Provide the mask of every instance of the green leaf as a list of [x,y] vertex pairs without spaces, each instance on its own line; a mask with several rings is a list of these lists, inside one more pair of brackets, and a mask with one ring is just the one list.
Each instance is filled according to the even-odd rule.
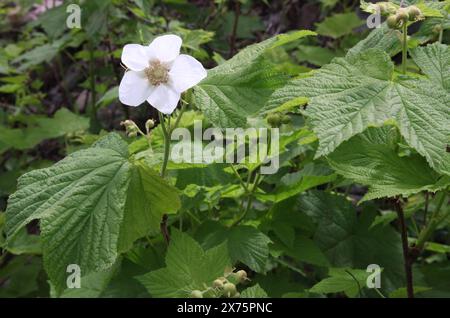
[[[401,287],[403,288],[399,288],[393,291],[389,294],[389,298],[407,298],[407,291],[406,287]],[[419,286],[414,286],[414,295],[425,292],[431,290],[433,289],[429,287]]]
[[328,168],[324,166],[319,166],[310,164],[305,166],[303,170],[283,176],[281,181],[281,185],[269,193],[257,193],[256,196],[259,200],[275,202],[276,203],[303,192],[307,190],[332,181],[336,179],[336,175]]
[[228,249],[232,260],[238,260],[247,265],[251,269],[257,272],[264,272],[269,253],[268,245],[271,241],[267,236],[255,228],[250,226],[239,226],[230,230],[227,235],[228,241]]
[[42,270],[42,262],[40,258],[23,255],[14,257],[0,268],[0,276],[2,280],[2,288],[0,288],[0,298],[7,298],[30,297],[35,297],[35,292],[37,292],[39,288],[38,281],[38,277]]
[[424,158],[416,154],[400,157],[396,150],[396,143],[389,144],[389,134],[393,129],[396,136],[395,128],[389,127],[381,128],[370,128],[360,135],[354,137],[340,145],[334,152],[327,157],[331,166],[338,173],[356,182],[369,186],[369,190],[360,202],[382,197],[391,197],[399,195],[409,196],[415,193],[427,190],[433,192],[446,187],[450,182],[450,177],[442,177],[428,166]]
[[111,88],[97,101],[97,106],[100,108],[108,105],[115,101],[117,101],[118,97],[118,86],[115,86]]
[[130,163],[128,156],[128,145],[119,135],[112,133],[99,140],[90,148],[75,152],[51,167],[32,171],[22,176],[18,182],[18,190],[10,196],[6,213],[7,218],[6,231],[10,242],[18,231],[33,219],[40,219],[41,236],[43,248],[44,266],[58,294],[65,288],[66,268],[70,263],[79,265],[84,276],[94,272],[102,271],[112,266],[116,260],[119,252],[129,246],[132,241],[145,234],[144,232],[158,227],[156,219],[162,212],[171,212],[180,205],[175,191],[139,163]]
[[170,243],[166,257],[166,267],[138,277],[137,278],[147,289],[153,297],[185,297],[189,296],[190,292],[195,289],[202,290],[211,285],[214,280],[224,275],[225,271],[231,266],[228,256],[227,249],[225,243],[210,249],[205,252],[197,242],[189,236],[177,230],[173,230]]
[[17,255],[26,254],[41,254],[42,250],[40,237],[37,235],[32,235],[28,234],[25,228],[22,228],[13,238],[8,244],[7,249],[10,253]]
[[271,241],[266,235],[257,229],[251,226],[245,226],[243,225],[227,228],[219,223],[215,222],[204,222],[200,228],[199,233],[203,230],[205,233],[201,235],[202,246],[209,248],[227,241],[228,252],[233,263],[240,261],[256,272],[264,272],[269,253],[269,249],[268,245]]
[[422,276],[423,281],[419,282],[421,286],[431,287],[431,291],[426,291],[424,295],[426,297],[440,298],[445,297],[450,297],[450,287],[448,283],[450,276],[450,265],[446,262],[435,262],[431,264],[426,264],[420,267],[419,270],[420,276]]
[[144,164],[138,163],[131,169],[131,180],[128,189],[126,205],[119,240],[119,251],[125,251],[129,249],[135,240],[146,235],[151,231],[155,232],[159,231],[163,214],[175,213],[181,206],[180,200],[176,189],[165,181],[155,172]]
[[[84,274],[105,269],[111,266],[117,257],[117,244],[126,196],[126,190],[129,180],[130,164],[123,154],[113,149],[102,146],[98,146],[76,152],[49,168],[32,171],[22,176],[18,182],[18,191],[11,195],[8,202],[6,230],[9,238],[13,237],[18,230],[34,219],[40,219],[41,231],[41,237],[43,242],[44,264],[47,272],[57,291],[61,290],[65,281],[66,273],[66,267],[70,264],[79,264]],[[114,134],[106,137],[110,139],[121,138]],[[127,144],[122,141],[122,146],[125,152]]]
[[336,53],[328,48],[324,48],[319,46],[305,45],[298,45],[298,52],[296,55],[299,62],[303,62],[305,61],[318,66],[321,66],[330,62],[335,56],[336,58]]
[[381,277],[383,289],[391,290],[400,286],[404,286],[404,274],[401,241],[398,233],[392,227],[383,225],[371,226],[376,214],[370,206],[365,204],[362,206],[363,210],[359,216],[351,203],[342,196],[325,192],[311,191],[301,196],[298,201],[298,208],[313,219],[316,225],[316,229],[313,240],[325,254],[333,267],[365,268],[370,264],[377,264],[384,269]]
[[66,11],[67,5],[61,5],[56,7],[55,7],[45,11],[39,18],[38,22],[42,25],[42,27],[47,34],[51,38],[56,38],[63,34],[66,29],[66,21],[68,14]]
[[23,129],[17,128],[13,128],[13,129],[0,126],[0,143],[4,143],[9,148],[19,149],[19,150],[31,148],[35,146],[43,140],[62,136],[67,134],[74,133],[86,130],[89,128],[89,118],[83,117],[75,114],[64,108],[62,108],[56,112],[53,118],[41,117],[33,117],[29,119],[29,126]]
[[1,85],[0,88],[0,93],[2,93],[11,94],[16,92],[22,88],[24,86],[20,84],[7,84],[5,85]]
[[314,73],[312,77],[297,79],[275,93],[272,99],[272,103],[280,104],[301,96],[309,97],[310,101],[306,112],[309,122],[319,139],[319,146],[316,157],[329,154],[333,151],[343,142],[371,126],[381,126],[387,122],[395,122],[398,126],[401,134],[409,145],[426,158],[431,167],[441,173],[450,174],[450,154],[447,150],[450,122],[450,110],[447,106],[449,96],[446,91],[437,87],[427,80],[417,79],[393,79],[394,66],[387,54],[378,50],[369,50],[365,52],[345,58],[337,58],[331,63]]
[[262,289],[259,285],[259,284],[254,285],[254,286],[246,288],[241,294],[241,298],[267,298],[268,296],[264,289]]
[[328,273],[330,277],[324,279],[315,285],[310,289],[310,292],[323,294],[343,292],[349,297],[353,297],[357,296],[362,289],[366,286],[366,282],[367,278],[371,273],[364,270],[343,268],[330,268],[329,273]]
[[287,77],[281,73],[264,57],[264,53],[272,48],[303,37],[316,34],[310,31],[300,31],[292,35],[281,35],[269,39],[260,43],[249,46],[228,61],[208,71],[208,77],[194,88],[193,102],[216,127],[246,127],[248,118],[257,115],[264,110],[265,105],[272,93],[286,82]]
[[66,43],[69,37],[63,37],[59,39],[52,42],[51,44],[49,43],[38,46],[22,54],[13,60],[12,63],[20,65],[17,70],[22,72],[28,70],[31,66],[39,65],[44,63],[48,63],[57,55],[59,51]]
[[317,24],[317,30],[316,30],[319,35],[327,36],[336,39],[348,34],[352,33],[354,29],[364,24],[364,21],[359,18],[355,12],[351,12],[347,13],[339,13],[332,16],[328,17],[323,21]]
[[381,50],[385,52],[391,56],[395,55],[401,51],[400,33],[396,30],[392,30],[387,27],[386,23],[383,23],[380,28],[375,28],[366,38],[361,41],[348,51],[347,56],[354,56],[372,49],[377,49]]
[[411,56],[415,62],[420,68],[428,77],[432,82],[446,90],[450,93],[450,49],[448,45],[438,43],[434,43],[424,47],[419,47],[411,51]]
[[[115,263],[112,267],[100,272],[94,272],[82,277],[80,281],[80,288],[66,289],[58,297],[65,298],[96,298],[100,297],[107,286],[116,272],[118,267],[119,263]],[[54,296],[58,296],[57,294]]]
[[284,248],[286,255],[290,256],[296,260],[310,264],[326,267],[330,265],[329,261],[321,250],[315,242],[309,238],[303,235],[297,235],[294,240],[292,247]]

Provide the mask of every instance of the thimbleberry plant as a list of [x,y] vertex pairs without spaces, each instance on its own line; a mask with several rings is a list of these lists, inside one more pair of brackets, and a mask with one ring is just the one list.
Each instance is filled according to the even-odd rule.
[[[314,5],[330,16],[300,31],[257,16],[277,4],[294,5],[284,1],[217,1],[201,10],[187,0],[182,6],[144,1],[79,1],[83,14],[80,29],[58,28],[57,23],[65,23],[66,2],[20,14],[5,6],[9,16],[0,27],[21,30],[17,38],[1,40],[0,57],[0,155],[0,191],[3,200],[0,209],[0,297],[154,297],[213,298],[296,297],[382,297],[449,297],[450,212],[448,192],[450,184],[450,90],[450,1],[395,1],[371,3],[364,1],[357,8],[326,0]],[[379,15],[380,25],[368,31],[364,25],[368,15]]]

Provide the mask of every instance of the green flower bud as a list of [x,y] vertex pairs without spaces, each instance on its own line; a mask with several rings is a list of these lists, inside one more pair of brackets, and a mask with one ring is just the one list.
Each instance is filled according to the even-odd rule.
[[190,295],[191,298],[203,298],[203,293],[199,290],[193,290]]
[[442,25],[440,24],[438,24],[434,26],[432,30],[433,33],[440,33],[443,29]]
[[419,19],[421,17],[422,13],[420,9],[418,7],[414,6],[409,6],[407,9],[408,14],[409,16],[409,20],[411,21],[415,21]]
[[408,21],[409,19],[409,14],[407,9],[405,8],[399,8],[396,15],[397,17],[397,21],[403,21],[404,23]]
[[150,130],[150,129],[154,127],[155,125],[154,121],[152,119],[148,119],[146,122],[145,126],[146,128],[147,134]]
[[124,126],[128,137],[136,137],[138,133],[139,130],[136,124],[131,120],[126,120],[122,122],[121,121],[120,125]]
[[227,282],[227,278],[223,277],[219,277],[218,280],[219,280],[223,283],[226,283]]
[[213,287],[218,288],[223,288],[224,282],[220,279],[216,279],[215,281],[214,279],[213,286]]
[[246,271],[242,270],[238,270],[240,271],[236,272],[236,275],[239,281],[239,283],[242,283],[246,281],[247,280],[248,280]]
[[398,20],[396,15],[392,15],[388,17],[386,21],[389,28],[392,29],[398,29],[400,25],[399,20]]
[[231,297],[235,295],[237,292],[236,286],[234,284],[230,283],[225,283],[223,287],[223,295],[227,297]]

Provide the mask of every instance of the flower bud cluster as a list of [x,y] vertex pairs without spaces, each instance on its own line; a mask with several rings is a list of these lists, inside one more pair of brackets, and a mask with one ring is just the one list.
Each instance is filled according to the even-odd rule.
[[213,281],[212,286],[207,288],[203,291],[199,290],[193,290],[190,295],[191,298],[218,297],[235,298],[239,298],[240,294],[237,289],[237,285],[244,283],[249,280],[247,276],[247,272],[243,270],[238,270],[240,271],[230,273],[224,277],[220,277]]
[[423,19],[423,16],[421,11],[418,7],[413,5],[403,8],[404,7],[398,8],[394,6],[394,5],[390,3],[385,2],[383,3],[375,4],[376,8],[378,9],[381,14],[387,16],[386,22],[389,28],[394,29],[399,29],[404,26],[408,22],[414,22]]

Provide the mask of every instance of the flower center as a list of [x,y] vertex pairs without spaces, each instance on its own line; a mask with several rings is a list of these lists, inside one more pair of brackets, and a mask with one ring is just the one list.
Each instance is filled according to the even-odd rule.
[[167,83],[169,79],[169,73],[168,75],[169,70],[167,66],[159,61],[155,60],[149,63],[149,67],[147,67],[144,71],[145,74],[148,80],[152,85],[157,86],[164,83]]

